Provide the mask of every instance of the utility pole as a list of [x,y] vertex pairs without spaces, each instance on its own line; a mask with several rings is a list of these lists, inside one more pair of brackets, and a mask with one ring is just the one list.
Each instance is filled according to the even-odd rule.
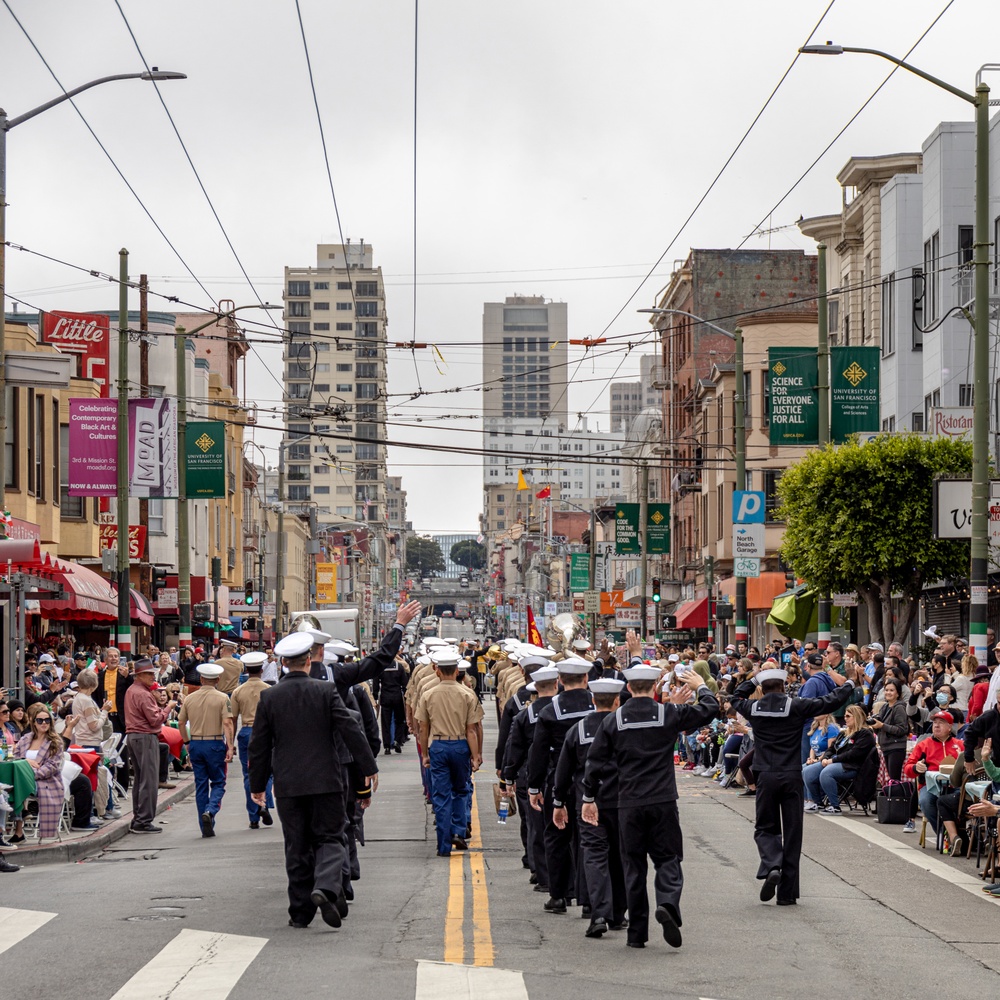
[[[149,354],[148,331],[148,276],[142,273],[139,284],[140,306],[139,318],[140,338],[139,344],[140,356],[140,375],[139,394],[141,398],[149,398]],[[143,540],[140,552],[140,566],[139,591],[146,599],[151,599],[151,592],[148,531],[149,500],[143,496],[139,501],[139,523]]]
[[129,421],[128,416],[128,357],[129,335],[128,306],[128,251],[123,248],[120,252],[118,358],[119,365],[117,393],[117,561],[118,613],[116,645],[123,654],[131,654],[129,555],[128,462]]
[[[596,590],[596,500],[590,511],[589,544],[589,589]],[[593,648],[596,648],[597,612],[590,612],[590,640]]]
[[[818,368],[817,391],[818,413],[818,447],[825,448],[830,442],[830,355],[828,321],[826,259],[827,246],[819,243],[817,264],[818,294],[818,314],[817,319],[818,341]],[[817,611],[817,649],[824,650],[828,647],[832,637],[831,622],[832,603],[829,592],[825,591],[820,594]]]
[[649,470],[647,461],[643,459],[640,472],[639,524],[640,558],[640,625],[639,634],[644,640],[648,635],[647,619],[648,554],[647,539],[648,501],[648,491]]
[[276,580],[275,597],[274,632],[276,641],[281,637],[283,621],[283,603],[282,598],[284,586],[284,525],[285,441],[283,436],[279,444],[278,475],[278,516],[276,550]]
[[[264,645],[264,617],[265,593],[264,589],[265,585],[265,552],[262,541],[262,546],[261,551],[258,557],[259,577],[260,611],[258,619],[258,645],[262,650]],[[266,521],[265,523],[265,536],[266,534]]]
[[213,646],[218,647],[220,635],[219,624],[219,591],[221,584],[222,567],[220,556],[213,556],[211,563],[211,579],[213,590],[213,601],[214,605],[213,614]]
[[715,581],[714,576],[715,562],[714,557],[710,555],[705,559],[705,575],[708,592],[707,617],[707,641],[714,644],[714,603],[713,598]]
[[189,515],[186,478],[187,381],[186,376],[186,340],[184,327],[177,327],[175,340],[178,424],[178,435],[180,458],[178,465],[178,573],[179,647],[190,646],[192,642],[190,571],[190,556]]
[[[735,330],[735,430],[734,452],[735,462],[735,490],[746,490],[745,454],[746,450],[745,416],[746,400],[745,396],[744,351],[743,330],[738,326]],[[749,647],[749,639],[746,577],[735,575],[735,642],[744,641]]]

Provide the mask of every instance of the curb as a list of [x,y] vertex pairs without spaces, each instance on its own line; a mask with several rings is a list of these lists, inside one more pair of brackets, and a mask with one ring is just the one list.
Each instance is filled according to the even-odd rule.
[[[87,836],[36,847],[20,846],[15,850],[4,853],[5,859],[22,867],[28,867],[51,863],[71,863],[99,853],[128,834],[132,813],[128,810],[121,818],[104,824],[101,829]],[[156,816],[194,793],[195,780],[189,779],[177,788],[158,797]],[[148,837],[142,841],[148,844]]]

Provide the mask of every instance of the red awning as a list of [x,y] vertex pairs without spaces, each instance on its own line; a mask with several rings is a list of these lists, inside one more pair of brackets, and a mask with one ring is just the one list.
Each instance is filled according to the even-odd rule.
[[147,599],[139,592],[130,587],[130,618],[133,623],[149,626],[153,626],[154,622],[154,613]]
[[677,621],[675,626],[679,629],[693,629],[697,628],[708,629],[708,597],[686,602],[678,607],[675,613]]
[[117,597],[109,582],[92,570],[77,563],[52,558],[51,565],[55,577],[63,586],[66,592],[66,599],[59,601],[42,600],[40,604],[42,616],[51,620],[88,621],[112,622],[117,620]]

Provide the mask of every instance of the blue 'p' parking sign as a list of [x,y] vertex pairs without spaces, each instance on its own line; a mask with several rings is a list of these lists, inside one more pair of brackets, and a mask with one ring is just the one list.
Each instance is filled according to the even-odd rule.
[[733,524],[750,524],[765,523],[766,518],[765,503],[765,492],[759,491],[735,490],[733,494]]

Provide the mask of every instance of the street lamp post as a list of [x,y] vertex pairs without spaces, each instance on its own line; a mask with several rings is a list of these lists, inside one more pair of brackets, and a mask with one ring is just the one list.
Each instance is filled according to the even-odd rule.
[[[699,316],[679,309],[655,308],[637,310],[641,313],[684,316],[704,325],[734,341],[735,349],[734,426],[735,488],[741,490],[746,489],[746,453],[743,332],[740,327],[733,333]],[[748,642],[748,623],[746,578],[737,575],[735,593],[736,600],[734,624],[736,641]],[[711,590],[708,603],[711,609]]]
[[1000,69],[999,64],[987,64],[977,73],[975,93],[970,94],[881,50],[828,44],[800,47],[800,53],[814,55],[868,54],[882,58],[973,105],[975,109],[976,163],[975,201],[974,266],[975,275],[973,368],[974,372],[972,502],[970,559],[970,649],[981,663],[985,662],[988,597],[988,565],[989,545],[987,520],[989,483],[989,346],[988,250],[990,243],[989,222],[989,87],[981,80],[984,69]]
[[[91,88],[110,82],[137,79],[152,82],[186,79],[186,75],[178,72],[160,71],[155,66],[151,72],[112,75],[98,78],[73,89],[31,110],[13,118],[8,118],[4,110],[0,108],[0,511],[4,506],[4,494],[7,474],[5,450],[2,445],[6,438],[7,419],[5,342],[6,232],[6,138],[9,131],[19,125]],[[123,545],[120,537],[117,545]]]

